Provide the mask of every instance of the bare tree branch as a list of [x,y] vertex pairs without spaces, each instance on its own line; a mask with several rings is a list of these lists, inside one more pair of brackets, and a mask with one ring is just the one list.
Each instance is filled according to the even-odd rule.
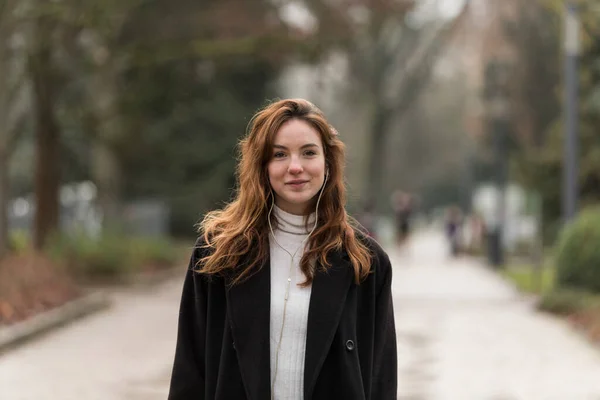
[[466,19],[469,11],[470,2],[466,1],[458,16],[453,19],[438,26],[430,32],[423,40],[405,64],[405,68],[401,70],[398,85],[392,92],[397,95],[389,107],[396,112],[405,112],[408,105],[413,103],[415,98],[427,82],[435,65],[436,60],[442,53],[448,43]]
[[[381,198],[382,181],[381,172],[385,164],[384,156],[389,132],[392,121],[402,117],[405,112],[409,109],[429,80],[435,61],[464,19],[467,13],[468,1],[457,18],[449,22],[439,24],[432,30],[421,31],[413,37],[414,42],[407,44],[406,50],[401,52],[400,56],[384,52],[378,54],[373,60],[377,68],[375,77],[371,85],[371,89],[374,96],[374,110],[371,121],[370,140],[370,153],[365,195],[368,198]],[[396,76],[386,79],[397,68],[399,72]],[[403,61],[405,54],[410,53],[407,62]],[[401,41],[397,47],[402,48]]]

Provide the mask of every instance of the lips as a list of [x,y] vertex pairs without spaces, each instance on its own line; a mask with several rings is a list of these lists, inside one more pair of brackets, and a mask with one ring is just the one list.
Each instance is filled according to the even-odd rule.
[[298,185],[308,182],[305,180],[292,180],[294,181],[290,181],[285,184],[292,185]]

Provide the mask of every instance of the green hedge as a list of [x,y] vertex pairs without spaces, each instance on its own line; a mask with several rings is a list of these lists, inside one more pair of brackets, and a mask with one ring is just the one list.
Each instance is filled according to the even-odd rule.
[[600,294],[600,206],[581,211],[574,222],[568,225],[561,231],[557,245],[556,252],[557,282],[562,287],[569,287],[583,289]]
[[133,273],[164,268],[171,266],[181,259],[177,246],[167,239],[159,238],[134,237],[117,234],[107,234],[95,240],[84,235],[59,236],[54,239],[49,247],[49,251],[53,258],[66,265],[69,270],[76,276],[88,279],[95,279],[99,278],[116,279],[125,277]]

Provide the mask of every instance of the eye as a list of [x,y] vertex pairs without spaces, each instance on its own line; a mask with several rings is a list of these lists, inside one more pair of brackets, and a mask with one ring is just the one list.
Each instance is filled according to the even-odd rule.
[[317,155],[317,152],[313,150],[308,150],[303,153],[307,156],[313,156]]
[[280,151],[273,153],[273,158],[281,158],[285,156],[285,153]]

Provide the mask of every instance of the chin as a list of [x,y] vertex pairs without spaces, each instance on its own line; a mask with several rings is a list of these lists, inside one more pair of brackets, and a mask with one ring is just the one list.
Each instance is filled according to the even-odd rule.
[[296,199],[287,199],[286,201],[290,204],[294,206],[299,207],[299,206],[304,207],[308,205],[310,201],[309,199],[300,199],[294,198]]
[[295,197],[288,197],[286,198],[282,198],[283,201],[287,204],[293,207],[306,207],[309,203],[310,205],[310,199],[301,198]]

